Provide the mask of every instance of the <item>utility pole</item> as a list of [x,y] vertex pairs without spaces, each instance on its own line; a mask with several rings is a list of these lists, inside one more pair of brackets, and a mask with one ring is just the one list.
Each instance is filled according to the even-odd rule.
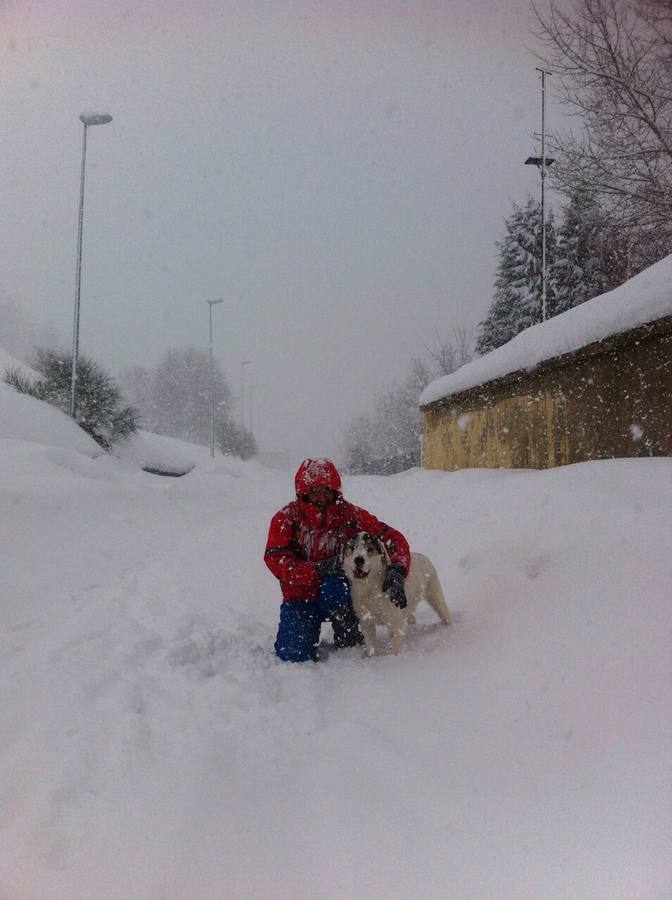
[[213,339],[213,327],[212,310],[213,306],[218,304],[223,303],[223,299],[207,300],[209,307],[209,350],[210,372],[210,441],[211,457],[215,457],[215,408],[214,385],[215,381],[214,372]]
[[240,364],[241,373],[240,380],[240,423],[241,441],[243,440],[244,430],[245,430],[244,415],[244,367],[250,364],[251,360],[243,360]]
[[112,121],[112,115],[105,113],[81,113],[79,118],[83,125],[83,137],[80,182],[80,191],[77,240],[76,275],[73,334],[73,343],[71,373],[71,388],[69,412],[71,417],[76,418],[76,389],[79,347],[81,284],[84,206],[85,173],[87,136],[87,127],[106,124]]
[[541,74],[541,157],[530,157],[525,161],[525,165],[535,165],[540,169],[541,181],[541,226],[542,248],[541,273],[541,307],[542,321],[546,321],[547,315],[546,292],[546,225],[545,202],[545,186],[546,170],[555,160],[546,156],[545,137],[545,83],[546,75],[552,75],[552,73],[540,67],[535,67]]
[[258,385],[254,384],[249,386],[248,393],[249,391],[249,429],[252,436],[254,435],[253,404],[253,391],[257,389]]

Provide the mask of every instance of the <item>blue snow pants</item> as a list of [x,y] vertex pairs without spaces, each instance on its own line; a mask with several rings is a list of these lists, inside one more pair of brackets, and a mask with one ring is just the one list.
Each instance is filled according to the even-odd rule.
[[329,576],[322,579],[317,597],[313,599],[284,601],[281,605],[279,626],[274,647],[277,656],[284,661],[299,662],[318,659],[317,647],[319,643],[321,625],[324,620],[331,620],[334,630],[335,645],[339,647],[352,646],[363,642],[352,606],[348,581],[342,576]]

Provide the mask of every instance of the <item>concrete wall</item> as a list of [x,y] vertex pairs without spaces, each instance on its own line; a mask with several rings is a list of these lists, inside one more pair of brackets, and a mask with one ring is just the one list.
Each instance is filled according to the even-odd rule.
[[423,467],[450,470],[469,467],[545,468],[593,459],[646,456],[672,456],[672,315],[628,331],[540,364],[533,372],[519,371],[422,407]]

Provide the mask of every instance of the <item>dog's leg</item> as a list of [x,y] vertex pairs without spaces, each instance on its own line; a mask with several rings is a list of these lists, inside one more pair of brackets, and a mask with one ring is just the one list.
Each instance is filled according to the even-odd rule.
[[403,626],[389,624],[388,629],[388,653],[392,655],[397,655],[400,651],[402,642],[405,634],[405,622]]
[[364,638],[366,651],[366,655],[370,657],[376,654],[376,625],[374,620],[370,615],[366,614],[360,619],[359,624],[360,630]]
[[443,624],[448,625],[451,623],[450,613],[444,597],[443,591],[437,575],[434,573],[431,577],[427,585],[425,596],[426,600],[438,616]]

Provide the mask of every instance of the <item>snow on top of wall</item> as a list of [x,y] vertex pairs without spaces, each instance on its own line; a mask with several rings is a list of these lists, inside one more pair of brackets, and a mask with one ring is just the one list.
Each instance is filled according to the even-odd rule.
[[431,382],[420,395],[420,405],[424,406],[448,396],[488,382],[518,370],[532,370],[540,363],[610,336],[672,314],[672,253],[615,289],[590,300],[558,316],[523,331],[506,344],[460,368],[455,372]]

